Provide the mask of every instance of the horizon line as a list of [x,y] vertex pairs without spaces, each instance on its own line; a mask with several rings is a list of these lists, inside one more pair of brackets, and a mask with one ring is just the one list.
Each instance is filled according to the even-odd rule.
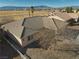
[[[49,7],[56,8],[68,7],[79,6],[79,5],[74,5],[62,6],[55,6],[43,5],[36,5],[26,6],[22,6],[12,5],[12,7],[28,7],[35,6],[33,7],[38,6],[45,6]],[[1,7],[9,7],[9,5],[5,6],[0,6]]]

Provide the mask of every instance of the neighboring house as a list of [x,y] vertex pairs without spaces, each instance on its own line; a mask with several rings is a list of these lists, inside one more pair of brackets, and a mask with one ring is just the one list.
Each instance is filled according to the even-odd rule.
[[70,21],[74,19],[75,22],[78,18],[78,15],[75,13],[70,13],[55,11],[57,12],[53,12],[51,16],[48,17],[53,19],[53,22],[54,20],[56,24],[58,29],[60,29],[64,27],[68,24],[70,24],[66,21],[69,21],[70,19]]
[[[79,17],[77,13],[68,13],[62,12],[64,13],[60,12],[52,12],[54,13],[50,16],[48,17],[51,18],[52,18],[56,25],[58,29],[61,29],[59,30],[58,31],[62,30],[62,28],[66,27],[65,28],[61,33],[61,36],[65,37],[63,38],[65,39],[72,40],[74,44],[79,44]],[[70,23],[68,21],[72,22],[73,21],[74,21],[74,25],[72,26],[67,25]]]
[[55,23],[58,30],[64,27],[68,24],[66,21],[72,18],[66,13],[58,12],[53,12],[53,15],[49,16],[49,18],[51,18]]
[[[1,28],[5,30],[11,38],[18,42],[20,45],[24,47],[33,42],[37,40],[39,40],[34,36],[37,32],[38,33],[42,30],[40,29],[45,29],[43,30],[48,29],[50,32],[50,30],[53,31],[54,34],[57,29],[53,21],[51,21],[53,20],[47,17],[31,17],[29,18],[25,18],[24,20],[20,20],[9,23],[6,24],[1,26]],[[47,32],[47,34],[48,34],[48,33]],[[15,40],[15,38],[16,38],[16,39]]]

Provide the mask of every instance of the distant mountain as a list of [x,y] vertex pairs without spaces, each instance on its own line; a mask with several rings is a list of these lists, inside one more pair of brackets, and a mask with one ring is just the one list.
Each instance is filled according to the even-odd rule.
[[[0,7],[0,10],[20,10],[29,9],[31,7],[23,7],[11,6],[3,6],[5,7]],[[36,9],[50,9],[52,7],[44,6],[33,6],[35,10]]]
[[3,6],[5,7],[0,7],[0,10],[23,10],[27,7],[22,7],[10,6]]
[[35,9],[49,9],[53,7],[43,6],[34,6]]

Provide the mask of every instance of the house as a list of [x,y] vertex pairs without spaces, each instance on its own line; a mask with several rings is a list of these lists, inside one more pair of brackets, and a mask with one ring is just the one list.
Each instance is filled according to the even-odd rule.
[[52,15],[48,17],[50,18],[54,19],[52,20],[55,21],[56,24],[58,29],[60,29],[64,27],[68,24],[69,24],[69,21],[70,23],[73,19],[73,21],[77,21],[78,19],[78,15],[75,13],[70,13],[55,11],[57,12],[52,12]]
[[[53,12],[51,16],[48,17],[51,18],[52,18],[55,23],[57,27],[59,32],[61,32],[61,35],[60,34],[59,38],[56,38],[60,40],[61,40],[61,36],[65,41],[65,38],[67,40],[71,40],[71,43],[75,44],[79,44],[79,17],[78,19],[79,15],[78,17],[77,13],[68,13],[62,12],[64,13],[60,12]],[[73,23],[73,25],[72,26],[68,24]],[[62,32],[61,31],[63,28],[64,30]]]
[[59,12],[53,12],[53,15],[49,16],[49,18],[51,18],[55,23],[58,30],[59,32],[60,29],[65,27],[68,23],[66,21],[72,18],[66,13],[64,13],[57,11]]
[[[30,18],[26,18],[24,20],[18,20],[18,21],[15,21],[10,23],[7,23],[8,24],[2,25],[1,27],[4,31],[6,31],[8,36],[11,37],[14,41],[18,42],[22,47],[24,47],[39,39],[39,37],[36,37],[37,33],[40,33],[41,31],[43,31],[42,33],[45,35],[45,34],[49,34],[47,32],[52,32],[54,35],[56,30],[57,30],[56,26],[55,25],[51,18],[48,18],[48,17],[42,17],[40,16],[40,17],[30,17]],[[46,33],[44,32],[44,30],[48,30]],[[41,36],[42,34],[40,36],[43,37]],[[43,32],[44,32],[44,33]],[[44,34],[45,33],[45,34]]]

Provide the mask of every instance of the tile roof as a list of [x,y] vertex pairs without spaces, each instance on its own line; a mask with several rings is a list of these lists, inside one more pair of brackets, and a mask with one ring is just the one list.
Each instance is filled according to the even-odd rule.
[[67,14],[69,13],[62,12],[64,13],[60,12],[53,12],[54,15],[59,17],[66,21],[67,20],[71,19],[72,17]]
[[[47,17],[33,17],[31,18],[26,18],[23,25],[25,28],[24,32],[22,36],[28,36],[33,34],[34,33],[38,32],[40,30],[38,29],[47,28],[46,25],[47,25],[51,22],[51,19]],[[54,23],[52,21],[51,25],[47,26],[50,27],[54,27],[52,28],[50,29],[55,29],[56,31]],[[50,20],[49,22],[46,20]],[[48,23],[47,24],[47,22],[48,22]]]
[[22,34],[24,26],[23,28],[22,24],[23,20],[18,20],[20,21],[16,21],[9,23],[8,23],[2,26],[3,28],[4,26],[5,30],[7,30],[13,34],[20,38]]

